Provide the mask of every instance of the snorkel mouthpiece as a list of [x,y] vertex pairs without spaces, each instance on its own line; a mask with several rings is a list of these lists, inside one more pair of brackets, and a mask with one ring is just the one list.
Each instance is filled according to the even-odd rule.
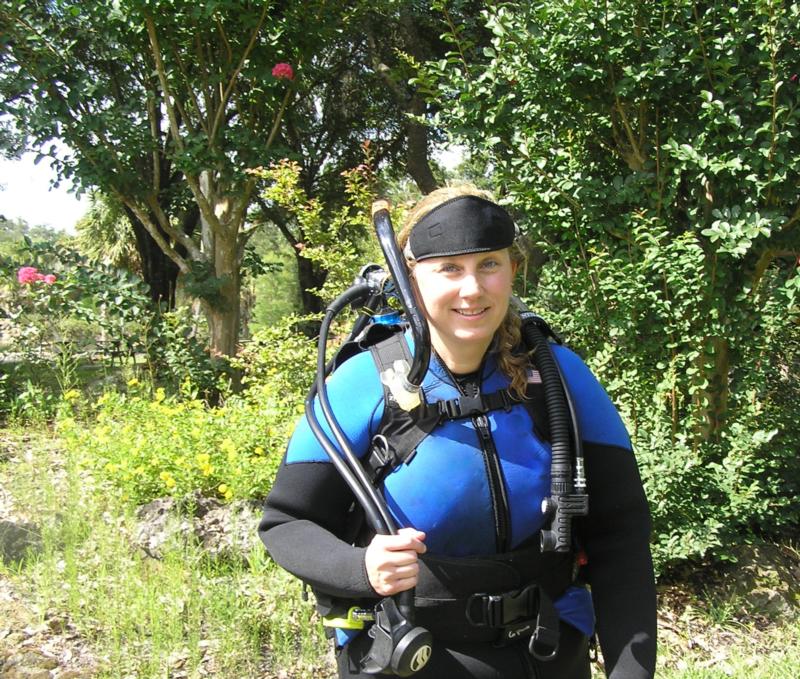
[[420,387],[409,382],[407,378],[410,368],[406,360],[396,360],[391,367],[386,369],[380,373],[380,380],[387,387],[397,403],[403,410],[410,411],[421,403],[420,392]]

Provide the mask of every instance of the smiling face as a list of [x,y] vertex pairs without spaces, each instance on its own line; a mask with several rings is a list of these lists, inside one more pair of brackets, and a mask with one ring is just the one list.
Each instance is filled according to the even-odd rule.
[[419,296],[429,323],[433,347],[451,370],[457,373],[466,373],[477,369],[507,311],[516,267],[507,248],[489,252],[430,258],[416,263],[413,270]]

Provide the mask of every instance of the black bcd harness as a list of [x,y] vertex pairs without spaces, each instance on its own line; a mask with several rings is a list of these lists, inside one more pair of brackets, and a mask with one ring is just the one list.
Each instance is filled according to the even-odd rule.
[[[542,553],[538,545],[530,545],[508,553],[485,558],[453,559],[425,555],[419,559],[421,567],[415,600],[418,620],[438,638],[447,641],[487,642],[505,644],[529,638],[529,651],[537,659],[547,659],[556,653],[558,642],[558,616],[551,602],[574,581],[577,573],[574,553]],[[376,487],[399,465],[411,462],[419,444],[442,422],[481,415],[498,410],[507,410],[520,403],[528,410],[536,436],[542,441],[550,441],[550,420],[541,377],[533,354],[524,399],[520,400],[506,388],[486,394],[480,393],[427,403],[422,395],[422,403],[410,412],[399,407],[388,388],[384,387],[385,408],[379,434],[374,437],[364,464],[368,476]],[[401,326],[372,324],[358,338],[342,347],[334,360],[337,366],[355,354],[369,349],[379,373],[401,360],[411,363],[411,354]],[[364,527],[363,516],[355,506],[350,535],[353,542],[366,542],[370,536],[358,535]],[[537,318],[538,331],[548,337],[561,341],[544,321]],[[320,603],[323,614],[337,605],[324,595]]]

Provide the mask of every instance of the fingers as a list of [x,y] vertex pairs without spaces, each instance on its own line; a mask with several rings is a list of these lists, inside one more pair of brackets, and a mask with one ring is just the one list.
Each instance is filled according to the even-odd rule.
[[365,564],[370,584],[377,593],[383,596],[389,596],[416,586],[419,571],[418,556],[426,551],[424,543],[425,533],[411,528],[399,529],[398,535],[375,535],[365,553]]
[[402,542],[399,544],[405,544],[405,547],[400,547],[400,549],[411,549],[420,554],[426,553],[427,548],[423,541],[425,538],[425,533],[413,528],[400,528],[396,536],[381,536],[384,537],[402,538],[408,542]]

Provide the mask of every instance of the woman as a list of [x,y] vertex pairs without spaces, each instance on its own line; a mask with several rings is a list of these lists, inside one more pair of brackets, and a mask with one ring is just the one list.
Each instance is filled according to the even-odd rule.
[[[383,473],[377,483],[401,529],[394,536],[372,535],[354,518],[353,497],[302,418],[293,436],[267,502],[259,532],[275,561],[313,587],[320,602],[341,612],[352,605],[366,611],[381,598],[416,587],[417,620],[432,632],[435,646],[429,663],[414,676],[446,679],[483,678],[589,679],[589,640],[596,628],[610,679],[642,679],[653,676],[655,661],[655,593],[649,547],[649,512],[627,433],[603,389],[576,355],[559,345],[553,349],[575,404],[583,442],[590,512],[573,527],[580,544],[580,564],[573,554],[539,554],[539,532],[547,524],[541,501],[550,494],[550,458],[546,413],[535,408],[536,362],[521,346],[519,317],[508,308],[517,264],[514,248],[516,229],[508,214],[475,187],[453,187],[429,194],[414,208],[398,238],[430,329],[432,356],[422,387],[425,404],[459,403],[503,392],[502,406],[461,416],[458,408],[440,408],[443,415],[414,442],[413,454]],[[365,462],[378,441],[390,448],[396,432],[392,405],[369,351],[347,360],[327,383],[332,407],[357,455]],[[344,623],[335,632],[340,677],[365,677],[362,664],[372,642],[369,632]]]

